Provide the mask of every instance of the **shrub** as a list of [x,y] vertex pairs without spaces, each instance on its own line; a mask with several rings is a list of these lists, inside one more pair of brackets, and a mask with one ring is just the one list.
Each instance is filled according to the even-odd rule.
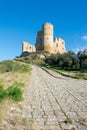
[[87,73],[87,49],[82,50],[84,51],[79,51],[77,54],[78,57],[80,61],[79,64],[80,62],[80,69],[86,71]]
[[19,87],[15,86],[11,86],[7,89],[7,93],[8,97],[16,101],[21,101],[23,99],[22,96],[22,91]]
[[5,96],[6,98],[6,92],[3,88],[3,85],[0,85],[0,100],[4,98]]
[[21,90],[20,86],[23,86],[23,83],[14,83],[13,85],[8,87],[7,89],[3,89],[3,87],[4,86],[0,85],[0,100],[1,100],[6,97],[12,99],[16,101],[21,101],[23,99],[22,95],[23,91]]

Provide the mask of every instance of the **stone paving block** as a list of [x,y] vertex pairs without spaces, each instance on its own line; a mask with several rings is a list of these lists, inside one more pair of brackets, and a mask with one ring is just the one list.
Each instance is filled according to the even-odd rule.
[[48,116],[47,120],[49,123],[49,121],[53,122],[57,122],[57,118],[54,116]]
[[47,121],[46,124],[47,125],[51,127],[56,126],[58,126],[58,122],[52,121]]
[[46,109],[45,111],[45,115],[50,116],[54,116],[54,114],[53,110]]
[[78,117],[76,112],[66,112],[66,115],[70,118],[76,120]]
[[42,121],[35,121],[38,127],[39,126],[44,126],[44,122]]
[[56,116],[58,122],[61,123],[59,122],[63,122],[67,119],[66,118],[65,116]]
[[58,116],[64,116],[64,113],[61,111],[54,111],[55,115]]
[[66,124],[62,123],[60,124],[62,128],[62,130],[77,130],[76,126],[72,124]]
[[77,130],[87,130],[87,126],[85,126],[75,122],[74,124]]
[[54,130],[60,130],[62,129],[58,126],[51,126],[51,128],[49,129]]

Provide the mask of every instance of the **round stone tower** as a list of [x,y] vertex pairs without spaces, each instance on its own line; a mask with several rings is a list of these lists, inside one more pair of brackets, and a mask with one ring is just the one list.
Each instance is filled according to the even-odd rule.
[[52,52],[54,47],[53,46],[53,25],[49,23],[46,23],[42,25],[42,30],[41,30],[37,32],[36,45],[36,50],[39,51],[47,51]]
[[53,50],[52,49],[53,43],[53,25],[49,23],[47,23],[42,26],[43,34],[43,42],[44,50],[49,51]]

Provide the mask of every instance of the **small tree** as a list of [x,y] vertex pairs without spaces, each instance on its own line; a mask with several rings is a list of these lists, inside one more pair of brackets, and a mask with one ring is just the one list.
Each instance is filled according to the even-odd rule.
[[82,51],[79,51],[77,55],[80,61],[80,69],[83,70],[87,70],[87,49],[86,49]]

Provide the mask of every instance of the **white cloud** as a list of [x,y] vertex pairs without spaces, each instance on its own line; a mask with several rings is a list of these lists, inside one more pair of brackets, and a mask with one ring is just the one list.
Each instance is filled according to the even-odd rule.
[[81,50],[78,48],[77,48],[73,50],[76,54]]
[[84,40],[87,40],[87,35],[80,37]]

